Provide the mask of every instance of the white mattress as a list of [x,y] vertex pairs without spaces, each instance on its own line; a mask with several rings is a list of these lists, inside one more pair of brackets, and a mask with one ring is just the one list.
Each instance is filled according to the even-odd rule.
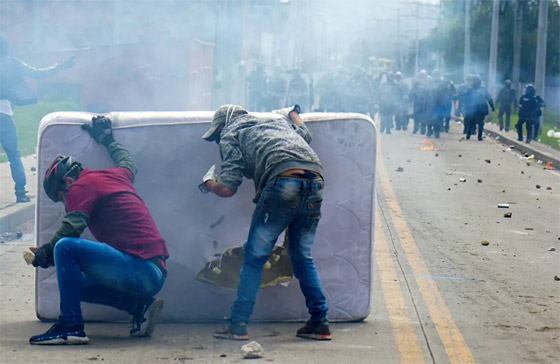
[[[216,253],[245,242],[253,209],[254,181],[245,180],[233,198],[221,198],[211,194],[203,195],[196,188],[209,166],[221,164],[218,145],[204,141],[201,137],[209,126],[213,112],[121,112],[109,114],[114,123],[114,137],[132,153],[138,167],[135,187],[146,203],[170,251],[167,281],[158,295],[166,301],[160,319],[170,322],[219,320],[227,315],[236,295],[234,290],[221,288],[195,280],[195,275]],[[329,318],[334,321],[351,321],[364,319],[369,315],[373,281],[375,172],[376,168],[376,128],[371,119],[361,114],[310,113],[302,115],[313,135],[312,145],[323,163],[325,183],[323,208],[313,252],[329,308]],[[86,168],[99,169],[110,168],[114,166],[104,147],[95,143],[79,125],[91,120],[92,113],[65,112],[46,115],[41,121],[38,140],[38,185],[42,186],[45,170],[57,153],[72,155]],[[309,317],[298,282],[294,279],[286,286],[277,286],[260,289],[252,320],[301,320]],[[37,269],[36,284],[36,309],[38,317],[45,320],[57,319],[59,312],[59,298],[55,269]],[[60,225],[64,212],[63,204],[54,204],[39,186],[36,210],[36,234],[38,246],[48,242]],[[82,303],[84,319],[106,321],[129,320],[129,315],[108,307]],[[94,240],[87,229],[81,237]]]

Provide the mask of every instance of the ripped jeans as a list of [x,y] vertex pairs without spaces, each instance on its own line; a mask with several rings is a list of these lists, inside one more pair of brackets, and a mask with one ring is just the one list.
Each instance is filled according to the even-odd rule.
[[294,274],[299,281],[302,292],[305,297],[307,307],[313,322],[321,321],[327,318],[327,311],[326,300],[321,287],[321,283],[311,253],[318,223],[321,216],[320,212],[322,200],[323,180],[319,177],[313,179],[293,177],[275,177],[268,181],[260,196],[253,214],[252,221],[247,242],[245,246],[245,254],[241,271],[236,300],[231,310],[231,323],[248,322],[253,311],[262,276],[263,268],[280,234],[288,227],[288,250]]
[[144,303],[152,298],[163,286],[165,279],[161,271],[156,264],[148,260],[137,259],[106,244],[78,238],[65,238],[59,240],[54,247],[54,257],[60,296],[60,315],[66,324],[71,326],[83,323],[80,301],[110,306],[127,312],[135,316],[140,314]]

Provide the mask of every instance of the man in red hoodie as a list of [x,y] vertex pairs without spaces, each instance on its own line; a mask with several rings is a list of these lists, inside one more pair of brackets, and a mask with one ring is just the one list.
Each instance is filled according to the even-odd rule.
[[[167,271],[165,261],[169,255],[165,244],[145,204],[132,185],[137,170],[131,155],[122,145],[115,141],[112,135],[111,121],[107,117],[97,116],[92,119],[92,124],[83,126],[97,142],[102,143],[107,149],[117,167],[96,171],[84,168],[70,156],[57,155],[45,173],[44,188],[48,197],[55,202],[63,201],[67,214],[62,221],[62,225],[50,242],[38,248],[31,248],[35,255],[32,265],[44,268],[55,265],[60,295],[60,319],[46,333],[30,337],[30,343],[47,345],[60,344],[82,344],[90,341],[85,333],[80,305],[81,301],[111,306],[129,313],[133,316],[131,336],[149,336],[153,331],[164,301],[154,298],[164,284]],[[87,226],[98,242],[78,238]]]

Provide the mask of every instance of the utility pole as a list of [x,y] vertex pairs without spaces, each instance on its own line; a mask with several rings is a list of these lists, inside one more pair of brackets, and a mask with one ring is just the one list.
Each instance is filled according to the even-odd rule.
[[547,31],[548,27],[548,12],[549,0],[540,0],[539,9],[538,26],[537,49],[536,61],[535,80],[535,88],[538,94],[544,99],[545,93],[545,82],[546,60]]
[[465,0],[465,32],[464,39],[465,37],[464,44],[464,80],[469,75],[470,71],[470,40],[471,18],[471,0]]
[[416,28],[415,49],[415,75],[418,74],[419,70],[419,3],[416,3]]
[[[443,15],[443,1],[441,0],[439,2],[438,14],[437,23],[438,34],[440,38],[443,33],[442,25],[443,23],[442,19]],[[444,67],[443,60],[443,51],[441,47],[437,54],[437,67],[440,71],[440,72],[443,76],[444,70],[443,72]]]
[[499,20],[499,16],[500,0],[493,0],[492,21],[491,31],[490,50],[489,71],[488,90],[493,97],[495,92],[496,86],[496,76],[497,60],[498,40]]
[[396,46],[397,50],[396,54],[398,55],[396,57],[397,61],[397,68],[400,72],[401,68],[401,61],[400,42],[400,4],[399,2],[399,7],[397,10],[397,42]]
[[521,0],[516,0],[514,6],[514,34],[513,65],[512,80],[513,88],[516,90],[518,97],[521,93],[519,89],[520,73],[520,58],[522,39],[523,18],[523,14],[524,6],[521,2]]

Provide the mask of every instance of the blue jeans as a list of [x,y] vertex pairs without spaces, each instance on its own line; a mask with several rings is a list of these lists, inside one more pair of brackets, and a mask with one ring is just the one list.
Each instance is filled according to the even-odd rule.
[[231,323],[248,322],[253,311],[262,276],[263,267],[267,260],[280,234],[288,227],[288,250],[294,274],[299,281],[301,290],[305,297],[308,310],[312,321],[316,322],[327,318],[327,309],[325,296],[322,292],[321,283],[311,253],[318,223],[321,216],[320,212],[322,200],[323,178],[309,179],[302,179],[291,177],[278,177],[270,179],[261,194],[254,212],[247,242],[245,248],[245,253],[237,293],[237,298],[231,310]]
[[80,301],[110,306],[125,311],[134,316],[140,315],[145,302],[151,299],[163,286],[165,279],[161,271],[156,264],[148,260],[137,259],[106,244],[78,238],[62,238],[56,244],[54,250],[54,256],[60,295],[60,314],[65,323],[71,326],[83,323]]
[[24,168],[22,163],[18,146],[17,134],[15,124],[13,118],[9,115],[0,113],[0,142],[2,147],[6,153],[10,164],[11,174],[15,184],[15,190],[16,196],[25,195],[26,177]]

